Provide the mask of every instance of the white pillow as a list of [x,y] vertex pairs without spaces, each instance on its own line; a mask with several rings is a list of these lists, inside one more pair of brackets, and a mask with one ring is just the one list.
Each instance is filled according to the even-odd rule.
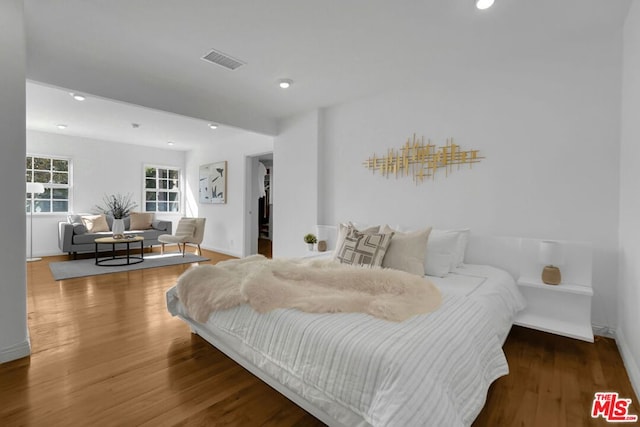
[[447,275],[450,271],[452,266],[455,261],[459,235],[457,233],[443,232],[443,230],[432,230],[427,241],[426,254],[424,262],[425,270],[425,274],[432,276],[443,277]]
[[470,233],[470,229],[461,229],[456,231],[459,233],[458,241],[456,263],[456,267],[459,267],[463,265],[466,250],[469,240]]
[[389,244],[382,262],[382,267],[395,269],[418,275],[423,277],[425,270],[425,257],[428,239],[431,227],[425,229],[407,233],[397,232],[387,225],[380,227],[380,233],[395,233]]
[[445,234],[454,235],[457,237],[457,242],[453,259],[450,267],[450,271],[452,271],[457,267],[463,266],[464,258],[469,239],[470,229],[466,228],[467,229],[457,229],[447,230],[437,229],[433,229],[430,236],[440,236]]
[[438,277],[444,277],[448,275],[450,271],[451,258],[450,254],[432,252],[425,258],[425,262],[424,269],[426,275]]

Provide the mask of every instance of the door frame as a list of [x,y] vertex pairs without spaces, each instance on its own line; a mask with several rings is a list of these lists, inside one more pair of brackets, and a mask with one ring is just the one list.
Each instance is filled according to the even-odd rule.
[[257,254],[257,250],[259,234],[258,219],[258,202],[259,196],[257,190],[257,163],[260,158],[269,155],[273,156],[273,150],[245,155],[244,169],[245,179],[245,183],[243,209],[244,216],[243,225],[243,242],[242,257],[246,257],[250,255]]

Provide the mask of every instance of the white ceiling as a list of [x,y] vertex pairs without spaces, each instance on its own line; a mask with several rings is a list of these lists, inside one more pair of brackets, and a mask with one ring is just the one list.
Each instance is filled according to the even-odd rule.
[[[260,1],[166,0],[59,1],[25,0],[27,43],[27,74],[29,79],[90,94],[273,135],[277,133],[277,119],[387,90],[410,87],[438,75],[438,70],[453,66],[472,67],[481,62],[529,59],[548,49],[559,49],[592,42],[621,30],[631,0],[498,0],[492,9],[476,11],[473,0],[329,0],[317,1],[281,0]],[[39,105],[39,96],[48,94],[47,88],[29,88],[29,120],[44,127],[46,109],[58,110],[52,93],[47,105]],[[214,47],[247,63],[233,72],[199,59]],[[78,126],[88,128],[96,124],[94,119],[112,115],[129,123],[139,119],[101,111]],[[279,78],[293,78],[293,86],[285,92],[276,86]],[[172,134],[166,128],[152,136],[165,142]]]
[[[112,141],[175,150],[186,151],[212,142],[232,139],[246,131],[226,126],[220,126],[213,131],[209,126],[209,122],[176,114],[94,96],[88,94],[83,102],[76,101],[71,95],[72,91],[27,81],[26,90],[27,114],[27,129],[76,136],[107,141]],[[59,124],[67,125],[66,129],[57,129]],[[139,124],[138,128],[133,127],[133,123]],[[167,142],[174,142],[171,147]]]

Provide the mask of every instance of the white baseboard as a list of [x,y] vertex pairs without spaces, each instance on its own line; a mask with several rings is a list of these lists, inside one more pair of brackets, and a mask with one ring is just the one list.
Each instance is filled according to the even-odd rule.
[[0,363],[3,363],[18,359],[29,356],[31,352],[30,343],[28,337],[25,341],[19,344],[0,350]]
[[211,247],[202,246],[202,248],[211,251],[216,252],[235,257],[239,258],[243,258],[241,254],[237,252],[233,252],[226,249]]
[[621,330],[619,329],[616,334],[616,342],[624,364],[637,398],[640,399],[640,368],[638,359],[634,358],[633,354],[627,345],[625,337]]

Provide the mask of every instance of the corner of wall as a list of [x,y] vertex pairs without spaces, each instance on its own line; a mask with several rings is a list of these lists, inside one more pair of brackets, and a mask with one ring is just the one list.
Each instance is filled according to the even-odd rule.
[[636,399],[640,398],[640,369],[630,349],[627,344],[627,341],[620,327],[616,333],[616,343],[622,358],[625,367],[636,395]]
[[618,299],[617,303],[618,323],[616,330],[616,342],[637,398],[640,398],[640,355],[637,350],[640,346],[637,331],[638,315],[637,306],[640,302],[638,290],[640,273],[640,269],[636,261],[640,252],[640,247],[637,243],[640,236],[640,227],[636,221],[640,210],[640,199],[637,193],[637,181],[640,175],[634,162],[640,152],[636,142],[640,134],[640,128],[638,124],[640,100],[640,81],[637,77],[640,66],[640,3],[631,3],[625,22],[623,33],[622,106],[621,113],[619,195],[619,227],[618,236],[620,245],[618,259]]

